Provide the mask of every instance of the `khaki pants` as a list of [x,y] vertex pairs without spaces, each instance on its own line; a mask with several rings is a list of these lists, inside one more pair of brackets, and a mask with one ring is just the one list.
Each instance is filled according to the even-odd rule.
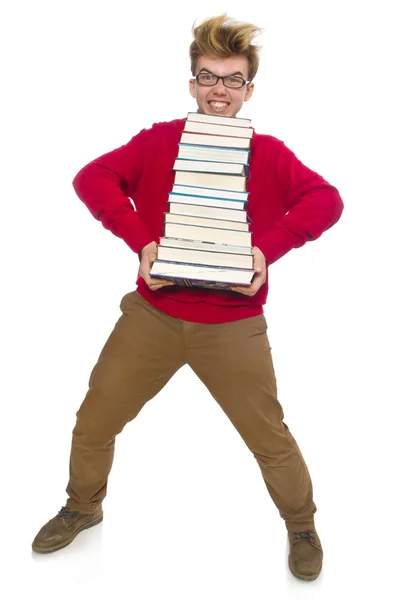
[[136,417],[147,401],[154,397],[183,365],[188,364],[207,388],[238,431],[257,461],[267,488],[289,531],[302,531],[313,527],[316,508],[313,499],[310,475],[300,451],[283,418],[283,410],[277,398],[276,382],[264,315],[221,324],[205,324],[189,322],[174,318],[156,309],[135,291],[123,296],[120,306],[123,313],[102,350],[90,376],[88,392],[77,414],[77,420],[73,433],[70,463],[70,480],[66,490],[69,496],[67,506],[71,509],[90,514],[106,496],[108,476],[113,462],[115,439],[127,423]]

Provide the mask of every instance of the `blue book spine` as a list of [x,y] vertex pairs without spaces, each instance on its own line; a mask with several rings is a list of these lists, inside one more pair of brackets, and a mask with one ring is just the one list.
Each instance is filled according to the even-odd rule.
[[246,153],[250,154],[251,150],[249,149],[241,149],[229,147],[207,146],[200,145],[194,144],[189,144],[179,143],[178,146],[196,148],[207,149],[211,149],[219,151],[232,151],[242,153]]
[[[248,201],[241,199],[241,200],[226,198],[214,197],[206,196],[202,196],[195,194],[185,194],[187,193],[180,194],[176,192],[171,192],[170,191],[169,196],[189,196],[193,198],[199,198],[211,200],[228,201],[245,204]],[[177,199],[174,201],[177,202]],[[172,201],[172,198],[171,200],[168,201]]]
[[[229,164],[233,164],[242,165],[248,168],[248,162],[234,163],[229,163],[226,161],[221,161],[211,160],[199,158],[190,158],[182,157],[178,156],[177,158],[178,160],[189,161],[194,161],[205,162],[215,164],[222,164],[224,163]],[[232,174],[230,173],[224,173],[227,174]],[[173,169],[176,170],[178,169]]]

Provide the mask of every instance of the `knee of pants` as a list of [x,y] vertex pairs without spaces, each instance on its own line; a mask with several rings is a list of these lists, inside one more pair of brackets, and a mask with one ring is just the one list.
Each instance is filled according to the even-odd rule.
[[81,410],[77,412],[76,424],[73,430],[73,442],[85,445],[100,447],[104,447],[114,439],[123,429],[126,423],[119,420],[113,415],[109,419],[109,416],[103,417],[99,414],[91,415],[86,415]]

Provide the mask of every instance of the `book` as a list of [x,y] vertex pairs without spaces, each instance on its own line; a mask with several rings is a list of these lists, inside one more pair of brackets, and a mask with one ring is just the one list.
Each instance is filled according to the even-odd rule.
[[230,244],[240,246],[251,246],[251,232],[238,231],[227,229],[221,229],[210,227],[172,223],[164,223],[164,237],[178,238],[181,239],[199,241],[205,241],[217,243]]
[[168,199],[168,209],[165,213],[163,235],[158,246],[158,255],[151,268],[150,276],[171,280],[178,285],[224,289],[236,285],[250,285],[254,274],[253,266],[252,235],[246,209],[249,193],[246,188],[251,140],[254,132],[248,119],[188,113],[173,167],[175,173],[173,187]]
[[177,184],[191,186],[204,187],[225,190],[245,192],[246,190],[246,178],[238,175],[228,175],[222,174],[176,171],[174,183]]
[[245,176],[246,171],[246,167],[242,164],[222,162],[203,161],[188,159],[176,158],[173,168],[174,170],[187,171],[216,173],[231,174]]
[[180,143],[187,144],[206,146],[242,149],[249,149],[251,140],[247,138],[239,138],[222,135],[215,136],[213,135],[208,135],[197,133],[182,132]]
[[168,201],[169,213],[177,215],[189,215],[199,217],[204,217],[229,221],[234,221],[242,223],[247,223],[247,214],[245,211],[229,208],[209,206],[205,206],[194,204],[189,204],[174,202],[169,199]]
[[205,242],[170,238],[160,237],[160,245],[175,248],[185,248],[195,250],[226,253],[243,254],[252,256],[252,248],[249,246],[240,246],[228,244],[219,244],[211,242]]
[[201,146],[190,144],[179,144],[178,158],[182,158],[196,160],[204,160],[216,162],[225,162],[243,164],[248,164],[250,152],[250,150],[243,150],[232,148],[222,148],[214,146]]
[[183,215],[166,212],[165,215],[165,223],[177,223],[207,227],[213,227],[221,229],[230,229],[238,231],[249,231],[249,224],[246,222],[242,222],[230,221],[218,219],[188,215]]
[[253,128],[249,127],[236,127],[202,122],[190,121],[186,120],[183,132],[209,134],[215,136],[227,136],[252,139],[253,134]]
[[204,197],[217,198],[223,198],[229,200],[246,201],[248,198],[249,192],[239,192],[230,190],[226,191],[216,189],[202,188],[195,186],[186,186],[174,184],[172,189],[172,193],[186,195],[200,196]]
[[173,202],[182,204],[187,205],[199,205],[205,207],[214,207],[244,211],[245,203],[244,201],[230,200],[231,201],[221,198],[216,198],[204,197],[176,194],[172,192],[169,195],[169,202]]
[[197,286],[219,288],[226,288],[232,285],[249,286],[254,274],[254,269],[235,269],[220,267],[216,267],[178,263],[174,263],[155,260],[149,276],[174,281],[177,285],[181,285],[186,287]]
[[209,115],[201,113],[193,112],[189,112],[187,116],[187,120],[192,121],[220,124],[233,126],[240,127],[250,127],[251,119],[247,119],[238,117],[229,117],[214,115]]
[[197,264],[209,266],[215,266],[236,268],[253,269],[253,259],[252,255],[221,252],[217,252],[206,250],[199,250],[184,248],[164,246],[158,245],[158,253],[157,260],[173,262],[180,262],[186,264]]

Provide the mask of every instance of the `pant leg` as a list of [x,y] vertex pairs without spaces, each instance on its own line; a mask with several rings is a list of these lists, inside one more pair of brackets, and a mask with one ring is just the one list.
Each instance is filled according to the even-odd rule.
[[289,531],[301,531],[313,527],[316,507],[313,501],[312,484],[307,467],[296,442],[284,420],[283,410],[277,398],[277,388],[272,359],[267,333],[267,326],[264,314],[254,317],[230,323],[197,325],[187,342],[187,362],[207,388],[236,428],[256,459],[268,490]]
[[135,291],[123,296],[120,307],[123,312],[103,348],[89,378],[89,389],[77,413],[77,420],[73,431],[70,461],[70,479],[66,490],[69,496],[67,506],[71,509],[86,513],[93,512],[106,496],[108,477],[114,458],[115,436],[122,431],[127,422],[135,418],[146,402],[157,394],[184,363],[184,352],[181,322],[154,308]]

